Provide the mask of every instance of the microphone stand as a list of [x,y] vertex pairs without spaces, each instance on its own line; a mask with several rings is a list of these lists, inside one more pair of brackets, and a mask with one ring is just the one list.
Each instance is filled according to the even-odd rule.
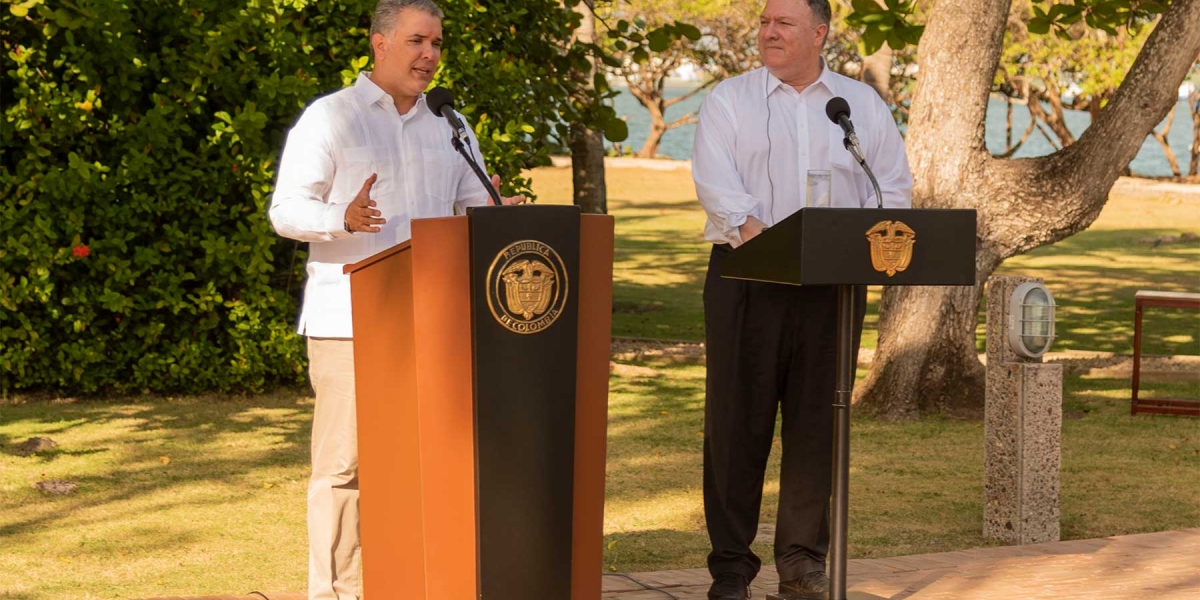
[[876,178],[862,154],[856,137],[853,133],[849,133],[843,140],[845,148],[852,154],[853,158],[857,161],[867,174],[876,194],[877,202],[877,208],[881,209],[884,208],[880,188]]
[[456,135],[452,135],[451,140],[452,144],[455,149],[468,163],[475,174],[484,186],[492,200],[495,206],[503,206],[502,200],[496,189],[492,185],[486,174],[476,162],[468,149],[467,145]]
[[[837,285],[837,306],[833,448],[830,513],[829,577],[830,583],[829,600],[847,600],[848,510],[850,449],[850,412],[856,359],[853,355],[853,325],[857,319],[854,302],[856,285]],[[877,180],[863,156],[855,134],[847,130],[843,144],[865,171],[874,187],[878,208],[883,209],[882,195]],[[782,598],[776,595],[768,598]]]

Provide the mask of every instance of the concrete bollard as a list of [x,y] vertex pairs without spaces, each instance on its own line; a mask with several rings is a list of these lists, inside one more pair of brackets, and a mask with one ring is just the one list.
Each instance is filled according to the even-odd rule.
[[1060,444],[1062,420],[1062,365],[1043,364],[1040,359],[1023,358],[1015,353],[1008,343],[1009,314],[1011,297],[1018,284],[1041,279],[1016,277],[993,277],[988,280],[988,306],[986,339],[987,359],[985,407],[984,505],[984,537],[1012,544],[1025,544],[1058,541],[1060,537],[1059,477],[1061,462]]

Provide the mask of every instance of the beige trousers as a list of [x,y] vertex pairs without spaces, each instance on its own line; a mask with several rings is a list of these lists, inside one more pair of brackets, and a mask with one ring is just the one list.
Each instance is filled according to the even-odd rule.
[[358,467],[353,340],[308,338],[308,350],[310,378],[316,397],[311,446],[312,472],[308,488],[308,513],[307,517],[310,555],[308,595],[310,600],[358,600],[361,596]]

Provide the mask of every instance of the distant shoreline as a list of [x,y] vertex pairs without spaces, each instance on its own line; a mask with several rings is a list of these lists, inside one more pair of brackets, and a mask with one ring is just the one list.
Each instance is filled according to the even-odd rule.
[[[1193,195],[1200,195],[1200,176],[1184,177],[1161,176],[1138,176],[1122,176],[1116,185],[1146,187],[1161,191]],[[665,171],[690,170],[693,162],[687,159],[620,157],[605,157],[605,167],[613,169],[636,168]],[[571,156],[551,156],[552,168],[569,168],[571,164]]]

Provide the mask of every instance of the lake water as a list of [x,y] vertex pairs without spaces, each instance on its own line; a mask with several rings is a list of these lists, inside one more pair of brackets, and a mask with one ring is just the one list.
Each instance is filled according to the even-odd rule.
[[[615,107],[618,114],[627,118],[630,133],[623,145],[638,150],[645,140],[650,124],[649,114],[626,89],[620,87],[620,94],[615,100]],[[1186,101],[1181,101],[1175,106],[1176,117],[1168,138],[1181,169],[1186,173],[1190,159],[1189,147],[1192,140],[1192,122]],[[1134,174],[1150,176],[1172,176],[1161,147],[1156,140],[1148,136],[1131,165]],[[659,154],[678,159],[690,159],[696,125],[688,125],[666,132],[659,147]],[[990,151],[997,153],[1004,151],[1006,114],[1004,101],[992,98],[989,102],[987,118],[987,144]],[[1053,152],[1053,146],[1036,130],[1014,156],[1019,157],[1042,156]],[[699,109],[708,89],[692,98],[669,108],[666,112],[667,122]],[[1077,138],[1090,123],[1090,115],[1085,112],[1067,110],[1064,116],[1068,128]],[[1020,105],[1013,105],[1014,137],[1018,139],[1028,125],[1030,116],[1027,108]],[[678,86],[665,88],[668,98],[680,97],[691,89]]]

